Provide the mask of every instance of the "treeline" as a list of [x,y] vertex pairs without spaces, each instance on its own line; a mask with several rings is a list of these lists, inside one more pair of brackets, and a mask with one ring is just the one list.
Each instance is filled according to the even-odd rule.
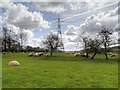
[[1,44],[0,43],[2,51],[3,52],[19,52],[23,51],[23,47],[25,43],[27,40],[27,34],[22,31],[22,30],[16,33],[11,30],[8,29],[4,27],[1,31],[2,31],[0,36],[0,40]]

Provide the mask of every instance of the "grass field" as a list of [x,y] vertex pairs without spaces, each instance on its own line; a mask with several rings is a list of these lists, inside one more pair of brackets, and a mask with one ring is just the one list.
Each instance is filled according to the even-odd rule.
[[[55,53],[53,57],[48,57],[44,56],[38,57],[28,57],[28,54],[24,53],[20,53],[12,54],[14,53],[10,53],[8,54],[4,54],[3,57],[2,63],[2,67],[3,73],[2,71],[3,76],[2,85],[3,83],[3,88],[117,88],[118,86],[118,67],[117,56],[115,57],[110,57],[110,59],[109,60],[105,60],[104,57],[104,55],[97,55],[94,60],[82,58],[83,57],[75,57],[71,54],[59,53]],[[17,60],[19,61],[21,65],[19,66],[8,66],[8,62],[11,60]]]

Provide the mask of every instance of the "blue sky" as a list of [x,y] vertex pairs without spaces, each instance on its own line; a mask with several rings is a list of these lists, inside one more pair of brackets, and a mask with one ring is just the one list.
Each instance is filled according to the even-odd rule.
[[[90,28],[89,31],[90,34],[92,31],[92,34],[96,33],[97,28],[96,27],[104,25],[111,26],[112,29],[116,27],[117,23],[116,24],[117,17],[115,14],[116,10],[117,12],[118,3],[116,2],[37,2],[39,3],[33,2],[16,2],[12,3],[9,1],[6,3],[2,3],[0,9],[1,10],[0,15],[3,19],[1,23],[0,24],[6,23],[9,27],[10,28],[14,29],[19,28],[19,30],[23,30],[22,29],[27,31],[30,37],[30,40],[28,40],[28,44],[27,45],[35,46],[35,45],[31,44],[34,42],[31,42],[36,40],[36,47],[38,45],[42,42],[41,41],[40,38],[46,35],[51,32],[51,29],[53,32],[57,32],[57,23],[56,21],[59,14],[62,21],[63,19],[63,22],[61,22],[61,27],[63,35],[64,40],[65,44],[67,42],[74,48],[76,43],[74,42],[70,42],[78,35],[74,35],[73,33],[77,33],[82,31],[85,27]],[[72,35],[67,35],[68,33]],[[110,15],[114,15],[115,16],[110,16]],[[108,17],[108,20],[105,19]],[[70,47],[68,46],[66,45],[66,47]],[[103,18],[99,17],[102,16]]]

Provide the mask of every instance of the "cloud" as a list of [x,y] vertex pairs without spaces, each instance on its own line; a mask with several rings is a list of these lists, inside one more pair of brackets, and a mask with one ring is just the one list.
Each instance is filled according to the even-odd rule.
[[28,40],[29,39],[33,38],[34,35],[32,31],[28,30],[23,30],[23,31],[27,36]]
[[84,1],[85,2],[81,1],[83,2],[64,2],[66,1],[62,2],[51,2],[47,1],[49,2],[33,2],[33,6],[36,10],[50,12],[57,13],[70,12],[68,13],[72,12],[73,13],[80,12],[78,13],[83,12],[90,10],[92,10],[93,9],[101,6],[101,7],[105,5],[107,3],[105,2],[90,2],[92,3],[88,2]]
[[68,25],[67,29],[68,28],[69,29],[65,31],[65,34],[68,35],[76,35],[78,31],[78,27],[76,27],[73,25]]
[[27,42],[26,47],[28,45],[34,47],[38,47],[43,48],[44,46],[42,40],[43,40],[43,36],[42,36],[38,38],[34,38],[34,37],[28,40],[28,44]]
[[66,3],[62,2],[34,2],[33,4],[35,9],[42,11],[51,12],[56,13],[60,13],[64,11],[65,11],[64,4]]
[[[17,33],[18,35],[20,31],[21,31],[26,34],[28,39],[34,38],[32,37],[34,36],[32,31],[31,30],[27,30],[23,29],[21,30],[20,28],[13,25],[7,24],[6,26],[8,30],[10,30],[17,35]],[[12,33],[11,32],[11,34],[12,34]]]
[[35,12],[30,12],[28,11],[28,7],[25,6],[21,4],[17,4],[11,3],[6,7],[7,9],[5,15],[5,19],[4,19],[7,23],[12,24],[13,24],[17,27],[21,28],[22,29],[27,29],[42,28],[49,28],[49,22],[43,19],[43,17],[41,13],[39,12],[33,11]]
[[115,29],[117,24],[118,24],[118,6],[116,9],[112,10],[111,10],[108,12],[107,13],[103,12],[95,15],[90,15],[92,16],[87,17],[86,21],[80,25],[80,29],[82,30],[86,30],[87,29],[89,33],[94,33],[98,32],[99,28],[100,30],[102,26],[103,28],[103,26],[109,29]]
[[2,8],[7,6],[8,3],[9,5],[10,1],[11,0],[3,0],[5,1],[0,1],[0,7]]

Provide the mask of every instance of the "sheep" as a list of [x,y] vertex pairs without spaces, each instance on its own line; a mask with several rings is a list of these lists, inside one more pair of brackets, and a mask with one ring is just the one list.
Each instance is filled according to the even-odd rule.
[[75,52],[74,57],[76,57],[80,56],[80,53],[76,53]]
[[39,56],[41,56],[45,54],[43,52],[39,52]]
[[115,57],[115,54],[112,54],[111,57]]
[[8,52],[3,52],[3,54],[6,54]]
[[39,53],[34,53],[34,56],[39,56]]
[[109,55],[112,55],[112,52],[110,52]]
[[29,53],[29,57],[34,55],[34,53]]
[[42,52],[31,52],[33,53],[29,53],[29,57],[32,56],[41,56],[45,54]]
[[11,61],[7,64],[10,66],[19,66],[21,64],[17,61]]

